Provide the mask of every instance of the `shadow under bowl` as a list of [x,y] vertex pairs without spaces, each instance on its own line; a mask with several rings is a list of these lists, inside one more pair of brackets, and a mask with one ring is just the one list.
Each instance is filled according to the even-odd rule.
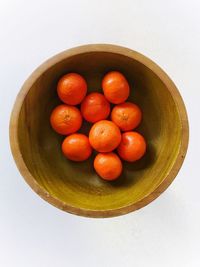
[[[48,202],[61,209],[79,215],[93,217],[110,217],[124,214],[138,209],[146,205],[156,198],[166,189],[176,176],[181,166],[186,153],[188,142],[188,121],[184,103],[176,87],[164,71],[148,58],[136,52],[126,48],[112,45],[98,45],[82,46],[70,49],[55,56],[37,68],[24,84],[17,97],[11,117],[10,126],[10,140],[12,152],[17,165],[21,173],[32,189]],[[123,173],[119,179],[113,182],[106,182],[99,178],[93,168],[93,158],[81,163],[75,163],[66,159],[61,153],[61,143],[64,137],[55,133],[50,126],[49,119],[52,110],[59,102],[56,91],[56,85],[60,77],[69,72],[78,72],[86,78],[90,92],[95,91],[101,92],[101,79],[110,70],[117,70],[123,73],[127,78],[131,87],[131,92],[129,100],[139,105],[143,112],[143,121],[137,130],[145,136],[148,146],[146,155],[140,160],[134,163],[124,163]],[[85,123],[80,131],[88,133],[90,125]]]

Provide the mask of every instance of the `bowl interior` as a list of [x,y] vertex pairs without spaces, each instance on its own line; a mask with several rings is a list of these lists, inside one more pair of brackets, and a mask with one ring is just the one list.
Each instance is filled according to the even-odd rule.
[[[77,208],[91,210],[109,210],[123,207],[137,202],[155,190],[164,179],[171,169],[179,151],[181,136],[181,122],[176,105],[169,91],[159,77],[143,64],[129,57],[115,53],[107,52],[87,52],[68,57],[52,66],[41,75],[34,83],[25,97],[19,116],[18,131],[18,137],[21,154],[26,165],[32,175],[39,185],[47,191],[50,195],[66,204]],[[62,154],[61,149],[61,143],[64,137],[57,134],[52,130],[49,121],[50,114],[53,108],[60,103],[56,93],[56,84],[61,76],[69,72],[78,72],[86,78],[89,88],[89,92],[96,91],[101,92],[101,82],[103,75],[111,70],[117,70],[122,72],[127,78],[131,87],[131,93],[129,100],[139,105],[143,112],[143,120],[140,126],[137,130],[144,135],[147,141],[148,147],[146,155],[140,160],[134,163],[124,163],[124,168],[123,173],[117,181],[111,182],[106,182],[100,179],[93,170],[93,161],[95,153],[91,159],[81,163],[75,163],[66,159]],[[80,132],[88,133],[91,126],[85,122]]]

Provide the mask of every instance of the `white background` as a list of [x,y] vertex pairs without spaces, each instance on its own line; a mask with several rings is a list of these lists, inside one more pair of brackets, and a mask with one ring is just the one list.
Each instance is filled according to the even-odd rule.
[[[186,0],[150,0],[126,0],[120,1],[98,0],[64,0],[36,0],[32,1],[24,0],[0,0],[0,178],[0,267],[53,267],[57,266],[76,267],[147,267],[200,267],[200,177],[199,172],[200,160],[199,156],[200,146],[200,122],[199,118],[200,94],[200,0]],[[186,104],[190,123],[190,141],[188,153],[183,166],[176,179],[166,192],[150,205],[136,212],[120,217],[109,219],[95,219],[83,218],[60,211],[39,198],[28,186],[21,177],[12,158],[9,146],[8,131],[10,113],[16,96],[23,82],[34,69],[46,59],[59,52],[71,47],[89,43],[111,43],[126,46],[142,53],[149,57],[161,66],[173,80],[179,89]]]

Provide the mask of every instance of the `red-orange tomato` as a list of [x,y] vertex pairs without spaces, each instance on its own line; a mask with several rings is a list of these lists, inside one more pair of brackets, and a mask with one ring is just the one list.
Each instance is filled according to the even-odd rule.
[[123,74],[117,71],[111,71],[105,75],[102,81],[102,86],[104,94],[108,101],[114,104],[118,104],[122,103],[126,101],[128,97],[130,92],[130,88],[128,82]]
[[84,78],[80,75],[76,73],[69,73],[60,78],[57,87],[57,92],[60,99],[65,103],[69,105],[75,105],[80,104],[86,95],[87,91],[87,84]]
[[145,153],[146,151],[146,142],[143,136],[140,134],[136,132],[130,131],[132,132],[126,132],[122,134],[121,142],[119,146],[118,147],[117,151],[120,157],[124,160],[129,162],[133,162],[140,159]]
[[110,111],[110,104],[106,99],[104,95],[96,92],[92,93],[91,93],[85,97],[81,104],[81,111],[83,118],[89,122],[94,123],[100,120],[106,119],[109,115]]
[[65,138],[62,144],[62,150],[65,157],[73,161],[78,161],[76,162],[83,161],[89,158],[92,152],[92,149],[87,136],[83,134],[77,133],[69,135]]

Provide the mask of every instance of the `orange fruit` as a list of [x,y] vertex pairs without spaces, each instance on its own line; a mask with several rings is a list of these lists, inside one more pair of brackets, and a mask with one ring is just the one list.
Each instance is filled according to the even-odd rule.
[[89,134],[89,140],[92,147],[99,152],[110,152],[116,148],[119,144],[121,140],[121,134],[119,128],[111,121],[106,120],[102,120],[100,121],[95,123],[91,128]]
[[78,161],[83,161],[89,158],[92,152],[92,149],[87,136],[83,134],[77,133],[69,135],[65,138],[62,144],[62,150],[64,155],[70,160],[80,162]]
[[114,107],[111,113],[111,120],[123,131],[128,131],[132,130],[137,127],[140,123],[142,118],[142,113],[139,107],[135,104],[128,102],[124,102],[126,103],[119,104]]
[[118,153],[120,157],[124,160],[131,162],[133,162],[140,159],[145,153],[146,151],[146,143],[144,138],[141,134],[131,131],[133,132],[126,132],[122,134],[122,137],[121,142],[117,150]]
[[59,81],[57,85],[57,92],[59,97],[65,104],[72,105],[76,105],[81,103],[81,102],[84,98],[87,92],[87,84],[84,78],[80,75],[76,73],[69,73],[65,75],[59,80]]
[[50,118],[50,122],[53,129],[58,133],[63,135],[67,135],[75,132],[79,130],[82,124],[82,117],[80,111],[76,107],[63,104],[62,104],[58,106],[52,111]]
[[84,119],[89,122],[94,123],[100,120],[106,119],[109,116],[110,112],[110,104],[106,99],[103,94],[97,93],[90,93],[90,94],[86,96],[81,104],[81,112],[83,116]]
[[102,86],[104,94],[108,101],[114,104],[119,104],[125,102],[128,97],[130,92],[130,88],[128,83],[124,75],[121,73],[117,71],[111,71],[105,75],[102,81]]
[[122,171],[122,163],[120,159],[115,153],[111,152],[109,153],[100,153],[95,157],[94,164],[94,168],[98,175],[105,180],[107,180],[109,181],[117,179],[120,175]]

